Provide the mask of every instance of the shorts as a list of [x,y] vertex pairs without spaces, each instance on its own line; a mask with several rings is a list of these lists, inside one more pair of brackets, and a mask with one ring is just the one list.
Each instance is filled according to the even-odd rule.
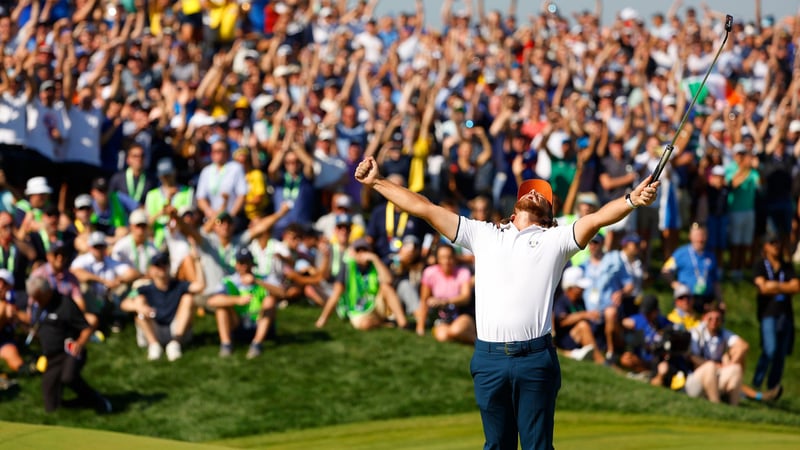
[[733,246],[747,246],[752,244],[755,231],[755,211],[738,211],[729,213],[729,243]]

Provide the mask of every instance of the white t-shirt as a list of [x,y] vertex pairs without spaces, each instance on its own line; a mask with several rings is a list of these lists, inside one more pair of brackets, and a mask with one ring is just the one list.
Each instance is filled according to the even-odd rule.
[[580,250],[575,238],[573,226],[561,226],[548,229],[532,226],[520,231],[511,223],[498,227],[493,224],[460,217],[455,243],[471,251],[475,256],[475,299],[477,335],[480,340],[491,342],[525,341],[551,334],[554,295],[564,267],[571,256]]
[[[99,261],[95,259],[93,253],[87,252],[76,257],[69,268],[74,269],[82,269],[90,272],[105,280],[112,280],[125,274],[131,269],[131,266],[115,260],[108,256]],[[90,283],[90,290],[99,298],[104,297],[107,291],[106,287],[99,283]]]
[[26,106],[28,103],[28,97],[23,93],[15,96],[7,92],[0,96],[0,144],[17,145],[23,145],[26,137]]
[[62,138],[68,139],[66,123],[66,118],[62,107],[57,103],[52,107],[48,107],[44,105],[37,99],[28,104],[27,114],[28,146],[49,159],[55,161],[61,161],[59,145],[50,137],[49,130],[52,127],[57,128],[61,134]]
[[70,124],[70,129],[69,138],[66,142],[66,146],[64,156],[65,161],[81,162],[93,165],[99,167],[101,163],[100,158],[100,145],[101,129],[103,118],[103,112],[98,108],[94,107],[87,111],[82,110],[77,107],[73,107],[68,112],[68,117]]

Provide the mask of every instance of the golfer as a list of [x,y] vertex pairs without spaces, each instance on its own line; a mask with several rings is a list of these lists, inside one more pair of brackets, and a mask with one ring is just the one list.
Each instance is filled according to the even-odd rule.
[[510,222],[501,226],[468,219],[431,203],[428,199],[382,178],[375,160],[370,156],[357,165],[354,178],[371,187],[402,210],[424,219],[451,241],[472,251],[475,256],[475,286],[477,339],[471,365],[476,400],[481,413],[485,437],[485,449],[518,449],[518,436],[524,449],[552,449],[556,397],[561,383],[560,368],[551,338],[551,316],[554,292],[569,258],[585,246],[600,228],[614,223],[627,216],[635,207],[653,204],[659,182],[649,185],[649,177],[623,198],[613,200],[594,213],[584,216],[569,226],[557,227],[553,218],[551,186],[543,180],[529,180],[522,183]]

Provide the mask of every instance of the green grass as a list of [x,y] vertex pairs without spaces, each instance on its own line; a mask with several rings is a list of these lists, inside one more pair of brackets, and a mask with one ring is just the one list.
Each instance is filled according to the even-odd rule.
[[[312,326],[319,310],[295,305],[279,312],[278,325],[279,345],[267,344],[263,357],[252,361],[244,359],[245,346],[237,347],[233,357],[225,361],[217,357],[218,341],[212,316],[197,320],[194,343],[184,351],[184,358],[174,363],[145,361],[145,350],[136,348],[132,327],[127,327],[121,335],[110,336],[105,344],[92,344],[84,375],[89,382],[111,398],[117,412],[107,416],[96,415],[93,411],[68,409],[47,415],[43,411],[39,378],[22,379],[17,391],[0,393],[0,420],[112,431],[184,441],[202,442],[295,431],[294,436],[313,436],[317,427],[404,418],[437,416],[436,421],[468,420],[467,428],[456,427],[456,435],[470,430],[469,446],[440,448],[473,448],[480,443],[480,426],[468,369],[471,350],[468,346],[436,343],[431,337],[420,338],[412,333],[391,329],[364,333],[355,331],[347,324],[333,319],[322,332]],[[558,420],[562,417],[585,417],[585,426],[618,415],[658,415],[691,425],[694,421],[708,420],[729,422],[721,428],[735,431],[753,424],[769,424],[800,428],[800,365],[795,355],[788,360],[784,378],[785,396],[774,405],[746,402],[736,408],[717,405],[627,379],[607,368],[562,359],[563,386],[558,399],[557,438],[565,448],[574,432],[558,431],[567,424]],[[729,309],[728,325],[752,343],[746,379],[750,379],[758,350],[753,287],[745,284],[726,286],[725,294]],[[438,434],[449,441],[447,427],[425,438],[434,440]]]
[[[0,423],[0,447],[27,448],[73,448],[77,442],[84,448],[98,448],[109,445],[116,449],[201,450],[243,448],[268,448],[274,450],[322,449],[331,450],[469,450],[482,447],[482,437],[479,418],[473,412],[443,416],[425,416],[403,419],[383,420],[243,437],[202,444],[195,444],[101,431],[52,426]],[[800,434],[793,428],[770,425],[741,424],[732,430],[729,422],[724,422],[649,415],[579,413],[559,411],[556,418],[555,442],[559,449],[611,448],[620,449],[707,449],[748,450],[755,448],[762,450],[792,449],[800,447]]]

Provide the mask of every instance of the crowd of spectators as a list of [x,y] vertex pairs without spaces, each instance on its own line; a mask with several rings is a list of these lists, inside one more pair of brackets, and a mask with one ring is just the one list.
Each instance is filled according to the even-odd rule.
[[[669,364],[652,344],[662,342],[666,322],[653,302],[652,282],[665,276],[676,294],[671,329],[709,328],[726,309],[718,282],[742,280],[767,245],[781,249],[771,258],[787,268],[761,273],[760,295],[788,298],[799,289],[789,260],[798,261],[800,82],[800,18],[763,16],[756,0],[754,17],[738,18],[703,90],[697,89],[723,38],[724,13],[673,3],[667,12],[644,17],[631,7],[619,11],[611,23],[600,23],[602,4],[567,18],[549,1],[528,20],[518,17],[514,0],[507,11],[491,10],[480,0],[454,12],[452,0],[443,1],[441,27],[427,26],[422,0],[393,15],[376,16],[377,0],[182,0],[26,0],[0,3],[0,263],[0,293],[5,292],[0,353],[13,372],[28,369],[16,350],[16,330],[36,330],[39,311],[24,288],[31,277],[76,302],[97,342],[132,319],[148,359],[179,359],[196,314],[214,313],[219,328],[221,358],[232,356],[237,338],[249,342],[248,359],[260,356],[280,307],[306,300],[321,307],[318,328],[335,312],[361,330],[392,324],[446,341],[474,342],[472,255],[435,235],[430,227],[365,189],[351,177],[355,164],[373,155],[388,178],[474,219],[500,222],[512,212],[519,182],[542,177],[553,185],[557,222],[564,227],[629,190],[653,170],[666,143],[676,137],[676,149],[661,178],[660,200],[601,232],[571,260],[553,316],[556,340],[568,356],[655,375],[652,380],[716,400],[738,401],[746,344],[725,335],[736,354]],[[773,364],[765,393],[747,391],[750,398],[776,398],[782,366],[773,347],[765,365]],[[704,364],[740,364],[711,390]],[[674,134],[694,94],[699,98],[680,133]],[[694,332],[687,349],[698,348],[703,333]],[[690,243],[681,247],[680,233],[688,229]]]

